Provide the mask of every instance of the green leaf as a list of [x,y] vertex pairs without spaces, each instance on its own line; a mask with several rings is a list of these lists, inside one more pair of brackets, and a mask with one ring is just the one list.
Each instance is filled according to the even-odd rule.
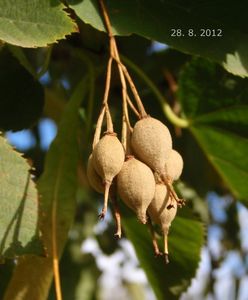
[[248,204],[248,188],[247,184],[248,176],[248,159],[247,155],[248,143],[248,80],[238,78],[229,74],[216,64],[200,59],[196,59],[187,65],[180,77],[179,84],[179,96],[184,112],[191,121],[190,130],[205,154],[223,180],[224,184],[229,188],[236,198],[243,200],[246,205]]
[[38,194],[30,173],[30,167],[25,159],[21,155],[21,154],[13,150],[13,149],[1,135],[0,138],[0,180],[1,184],[0,195],[1,202],[0,219],[0,259],[7,258],[14,258],[17,256],[30,253],[40,255],[44,254],[43,249],[39,240],[38,229]]
[[76,30],[76,26],[63,9],[66,7],[57,0],[17,0],[19,1],[11,0],[0,0],[0,39],[11,44],[24,47],[44,47],[60,39],[65,38],[65,36]]
[[[47,154],[45,165],[45,169],[38,183],[38,189],[41,196],[41,210],[43,215],[40,221],[43,240],[48,254],[48,258],[31,257],[33,258],[25,257],[19,261],[11,281],[4,299],[18,300],[21,299],[31,299],[42,300],[46,299],[49,291],[53,275],[52,258],[52,233],[51,229],[52,213],[56,208],[57,222],[57,241],[58,255],[61,256],[74,215],[77,186],[78,186],[77,177],[77,169],[79,161],[78,136],[79,122],[79,117],[78,112],[81,102],[87,91],[86,84],[88,80],[84,79],[78,85],[64,112],[59,128],[58,133]],[[23,278],[22,282],[19,278]]]
[[[150,0],[143,2],[129,0],[121,1],[110,0],[106,2],[110,16],[113,32],[118,35],[127,35],[135,33],[150,39],[165,43],[176,49],[184,52],[204,56],[222,64],[228,71],[241,76],[248,76],[248,61],[247,57],[248,45],[248,36],[246,28],[246,14],[248,7],[248,3],[244,1],[238,4],[232,1],[226,1],[220,0],[208,2],[204,1],[198,2],[193,0],[185,2],[180,0],[170,1],[159,1]],[[99,9],[97,0],[69,0],[70,5],[84,22],[90,24],[98,30],[105,30]],[[201,36],[206,29],[210,30],[211,36]],[[193,36],[188,35],[193,28]],[[175,30],[177,36],[172,36]],[[222,36],[216,36],[219,32]]]
[[8,47],[9,50],[16,59],[18,59],[19,63],[31,74],[35,79],[37,76],[37,74],[35,69],[30,62],[25,54],[24,50],[25,49],[17,46],[14,46],[9,44]]
[[41,84],[19,63],[17,59],[12,56],[6,48],[0,51],[0,94],[1,92],[0,101],[0,128],[4,130],[20,130],[32,126],[40,116],[42,113],[44,102],[44,93]]
[[[131,213],[126,210],[124,217],[122,218],[125,231],[129,240],[133,243],[138,257],[141,264],[155,293],[158,300],[171,299],[169,300],[178,299],[180,295],[190,284],[192,279],[195,275],[199,262],[200,256],[200,252],[203,241],[204,231],[202,223],[194,218],[191,212],[188,208],[183,208],[179,213],[173,222],[170,230],[169,241],[170,263],[166,266],[164,259],[154,257],[151,239],[149,235],[147,227],[138,223],[137,218]],[[163,249],[162,243],[162,238],[160,238],[160,248]]]

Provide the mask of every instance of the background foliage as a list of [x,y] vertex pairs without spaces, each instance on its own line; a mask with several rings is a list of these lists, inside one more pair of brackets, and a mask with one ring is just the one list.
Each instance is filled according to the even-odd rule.
[[[108,43],[97,1],[92,0],[50,1],[10,1],[0,0],[0,119],[0,172],[1,186],[0,190],[1,206],[0,231],[1,279],[0,292],[4,299],[55,299],[54,290],[50,288],[52,280],[51,247],[51,225],[52,215],[55,211],[58,225],[57,240],[61,262],[62,289],[65,299],[71,299],[69,295],[76,295],[76,286],[82,284],[82,291],[88,290],[90,300],[97,296],[97,280],[99,273],[92,255],[83,255],[80,251],[81,242],[94,234],[93,227],[97,221],[98,197],[89,187],[85,173],[86,161],[91,149],[92,134],[100,108],[104,89],[105,73],[108,56]],[[169,244],[171,251],[171,263],[167,266],[154,258],[148,229],[137,222],[132,212],[122,206],[124,234],[133,244],[140,262],[158,299],[178,299],[190,284],[198,266],[205,233],[203,221],[207,222],[207,209],[202,200],[210,190],[229,195],[247,205],[248,197],[247,181],[248,177],[248,107],[247,50],[248,42],[245,16],[248,6],[243,0],[238,5],[230,1],[144,1],[110,1],[106,1],[122,58],[134,79],[147,111],[167,124],[173,136],[174,146],[183,156],[185,164],[182,180],[177,186],[178,191],[187,199],[187,208],[181,209],[171,229]],[[16,131],[30,127],[36,140],[35,147],[25,153],[25,158],[9,146],[4,137],[6,131]],[[42,149],[37,123],[43,117],[50,117],[58,125],[58,134],[46,154]],[[110,105],[116,127],[120,132],[121,106],[121,88],[117,70],[114,68]],[[118,242],[112,239],[114,225],[110,225],[107,231],[96,237],[105,253],[113,253],[118,247]],[[198,34],[202,28],[222,29],[222,37],[202,37]],[[165,43],[171,47],[159,52],[154,51],[153,40]],[[175,114],[187,121],[184,126],[168,112],[168,104]],[[171,37],[172,29],[182,29],[184,36]],[[189,29],[193,29],[196,36],[188,36]],[[237,239],[231,246],[235,248],[238,243]],[[33,168],[31,176],[29,163]],[[192,193],[187,193],[189,187]]]

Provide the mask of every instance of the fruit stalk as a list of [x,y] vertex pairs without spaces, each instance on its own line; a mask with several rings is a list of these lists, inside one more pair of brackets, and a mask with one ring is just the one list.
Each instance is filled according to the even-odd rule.
[[104,105],[102,108],[96,124],[96,128],[93,140],[92,148],[93,150],[98,142],[99,142],[100,138],[102,125],[104,116],[106,111],[106,107]]
[[163,111],[165,115],[172,124],[176,126],[181,128],[185,128],[189,127],[190,123],[190,121],[186,119],[180,117],[176,115],[170,106],[167,100],[164,96],[148,76],[144,73],[142,69],[140,68],[130,60],[122,55],[121,57],[122,61],[138,75],[146,84],[151,90],[157,99],[160,104]]
[[121,238],[122,233],[121,226],[121,217],[119,208],[116,195],[116,190],[111,188],[110,193],[110,198],[112,202],[113,206],[115,222],[116,222],[116,230],[115,237],[120,238]]
[[107,211],[108,205],[109,191],[111,186],[111,182],[106,182],[104,185],[105,188],[104,193],[104,203],[101,213],[99,215],[99,219],[104,219],[105,215]]
[[127,93],[127,102],[129,106],[134,113],[138,118],[139,120],[141,117],[139,113],[135,107],[134,106],[129,96],[128,95]]
[[111,56],[108,61],[107,70],[105,86],[105,90],[103,100],[103,105],[105,106],[106,112],[107,128],[107,132],[112,133],[113,131],[113,124],[111,116],[109,109],[108,103],[108,99],[110,87],[111,78],[112,60],[113,60]]
[[[121,83],[122,87],[122,91],[123,109],[123,113],[125,118],[123,118],[123,122],[126,122],[128,127],[131,132],[132,130],[132,129],[129,118],[127,103],[127,90],[126,81],[123,73],[121,68],[119,64],[118,63],[118,67]],[[111,44],[110,42],[111,48],[111,52],[113,56],[119,58],[118,52],[114,39],[111,39]]]
[[156,257],[163,255],[160,250],[158,245],[154,229],[152,225],[152,223],[150,217],[148,216],[147,222],[148,228],[150,232],[152,238],[152,242],[154,253]]
[[[119,73],[120,71],[120,76],[126,77],[132,91],[138,107],[142,118],[146,117],[147,115],[142,102],[140,98],[136,88],[133,82],[131,77],[128,72],[126,68],[121,61],[115,39],[113,35],[112,30],[111,24],[107,10],[103,0],[99,0],[100,5],[104,20],[107,31],[109,36],[110,42],[110,53],[113,58],[114,58],[118,65]],[[123,101],[126,101],[126,96],[124,96]]]

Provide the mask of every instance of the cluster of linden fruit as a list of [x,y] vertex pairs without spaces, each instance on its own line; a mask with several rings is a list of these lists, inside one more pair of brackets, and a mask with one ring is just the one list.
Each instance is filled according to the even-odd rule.
[[[164,254],[167,263],[168,261],[168,247],[167,238],[170,225],[176,215],[177,207],[183,205],[184,201],[178,198],[172,186],[173,182],[179,178],[182,172],[183,166],[183,161],[181,155],[172,148],[172,139],[169,130],[163,123],[156,119],[149,116],[147,116],[137,121],[130,136],[130,148],[127,154],[122,144],[115,133],[111,132],[105,133],[99,140],[94,147],[88,161],[87,175],[91,185],[98,193],[104,193],[104,206],[99,218],[104,218],[107,208],[108,195],[114,201],[117,193],[125,204],[135,212],[139,221],[144,224],[150,219],[154,223],[160,225],[164,236]],[[116,234],[119,238],[121,234],[120,220],[118,210],[115,215],[117,222],[117,230]],[[156,245],[155,250],[156,255],[162,254]]]

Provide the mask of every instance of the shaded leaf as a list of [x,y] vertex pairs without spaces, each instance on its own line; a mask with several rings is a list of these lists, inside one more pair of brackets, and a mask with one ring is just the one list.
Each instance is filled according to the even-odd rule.
[[246,183],[248,179],[248,159],[247,155],[248,143],[248,81],[245,79],[240,79],[225,72],[222,68],[215,64],[201,59],[196,59],[187,65],[180,77],[179,96],[184,112],[191,122],[190,130],[205,154],[223,180],[225,184],[232,192],[236,197],[248,204],[248,187]]
[[9,53],[7,49],[0,50],[0,94],[1,92],[0,101],[0,128],[4,130],[19,130],[32,126],[42,113],[44,102],[44,93],[41,85],[23,66],[19,64],[18,60]]
[[45,254],[39,240],[38,229],[38,194],[34,183],[30,174],[30,167],[24,158],[10,146],[4,138],[0,136],[0,180],[1,184],[0,195],[1,202],[0,219],[0,258],[13,258],[20,255],[31,253],[39,255]]
[[[248,37],[246,19],[246,12],[248,8],[248,3],[244,1],[238,4],[232,1],[225,1],[221,0],[208,2],[204,1],[199,2],[191,0],[186,2],[180,0],[172,1],[153,1],[151,0],[143,2],[129,0],[121,1],[110,0],[106,2],[111,20],[114,33],[120,35],[128,35],[132,33],[138,34],[150,39],[165,43],[183,52],[204,56],[223,64],[228,71],[241,76],[248,76],[248,61],[247,57],[248,43]],[[84,22],[88,23],[99,30],[105,30],[104,25],[99,10],[98,2],[95,0],[69,0],[70,5]],[[211,30],[211,36],[201,36],[205,29]],[[172,36],[173,29],[181,31],[181,35]],[[193,36],[189,36],[189,29],[193,29]],[[217,36],[220,31],[221,36]]]
[[[133,244],[140,262],[156,295],[158,300],[171,299],[169,300],[178,299],[180,295],[190,284],[192,279],[195,275],[198,265],[200,257],[200,252],[203,241],[204,232],[202,223],[194,218],[190,210],[184,207],[179,213],[173,222],[170,230],[169,239],[170,263],[166,266],[164,259],[154,257],[151,239],[149,235],[147,227],[138,223],[137,218],[129,211],[125,210],[125,215],[123,218],[123,225],[128,238]],[[160,248],[163,249],[162,237],[159,241],[160,243]]]
[[[49,291],[53,275],[52,260],[52,236],[51,227],[52,211],[57,208],[57,245],[59,257],[61,255],[66,241],[68,232],[74,217],[75,203],[75,197],[77,189],[77,168],[79,160],[79,153],[77,137],[78,137],[79,119],[78,110],[81,102],[86,92],[86,79],[83,79],[78,85],[74,93],[63,114],[56,138],[52,144],[47,154],[44,172],[39,181],[38,186],[39,193],[41,194],[41,209],[43,214],[41,220],[41,229],[44,242],[48,254],[48,258],[29,257],[25,257],[19,260],[13,276],[4,299],[9,299],[13,300],[20,299],[31,299],[42,300],[46,299]],[[20,283],[20,277],[24,278]]]
[[[213,166],[209,162],[202,150],[202,149],[197,142],[189,130],[184,130],[179,142],[180,142],[180,147],[177,148],[181,154],[183,158],[184,162],[184,166],[182,176],[182,180],[195,189],[200,196],[204,198],[210,189],[215,190],[221,192],[223,185],[222,180],[218,174]],[[201,176],[198,175],[201,174]]]
[[31,63],[27,57],[25,53],[23,48],[16,46],[10,45],[9,43],[8,47],[9,51],[13,54],[14,57],[18,59],[19,63],[24,67],[25,67],[27,71],[29,71],[30,74],[34,76],[32,77],[37,77],[36,71],[34,66]]
[[33,1],[25,0],[16,1],[12,0],[0,0],[0,39],[11,44],[24,47],[44,47],[64,37],[77,29],[75,25],[63,9],[66,8],[57,0],[31,0]]
[[12,273],[15,267],[15,264],[14,259],[9,259],[11,260],[6,259],[3,264],[2,260],[0,266],[0,295],[3,295],[5,291],[9,281],[11,279]]

